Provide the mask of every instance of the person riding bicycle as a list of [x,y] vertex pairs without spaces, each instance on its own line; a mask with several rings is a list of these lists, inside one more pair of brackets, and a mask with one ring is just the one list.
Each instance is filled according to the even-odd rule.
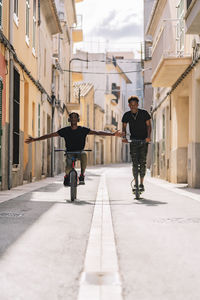
[[150,135],[151,137],[151,120],[150,122],[151,117],[147,111],[143,109],[138,109],[139,103],[139,98],[136,96],[132,96],[128,98],[130,110],[123,115],[122,120],[123,125],[122,126],[123,139],[122,142],[127,143],[128,141],[126,137],[126,130],[128,122],[131,136],[130,138],[132,141],[130,144],[130,153],[132,160],[132,169],[134,180],[139,172],[140,178],[140,182],[139,189],[141,192],[144,191],[144,179],[146,171],[146,160],[148,148],[148,144],[151,140]]
[[[69,113],[69,117],[68,121],[72,124],[71,125],[60,129],[56,132],[50,133],[36,138],[30,137],[24,142],[29,143],[46,139],[58,136],[63,137],[65,141],[67,151],[80,151],[84,150],[86,138],[87,135],[95,135],[112,136],[116,136],[121,137],[121,135],[118,131],[112,132],[98,131],[92,130],[89,128],[76,125],[80,120],[79,114],[75,112]],[[79,184],[85,184],[84,180],[85,176],[85,172],[87,164],[87,155],[85,151],[75,156],[80,160],[81,164],[81,172],[79,178]],[[69,154],[66,159],[66,166],[64,180],[63,185],[68,186],[69,184],[69,174],[72,168],[72,161]]]

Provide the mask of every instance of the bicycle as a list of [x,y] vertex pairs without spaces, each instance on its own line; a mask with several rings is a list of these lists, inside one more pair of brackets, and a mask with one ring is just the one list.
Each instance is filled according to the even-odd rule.
[[[75,164],[78,159],[76,155],[76,154],[80,154],[84,151],[85,151],[89,152],[93,150],[89,150],[73,151],[68,151],[64,149],[56,149],[55,152],[59,152],[64,151],[66,156],[71,160],[72,160],[72,168],[69,174],[70,190],[71,201],[73,202],[76,198],[77,200],[77,190],[78,180],[78,176],[77,172],[75,168]],[[71,156],[68,156],[69,154]]]
[[[131,186],[133,194],[135,195],[135,199],[137,200],[141,199],[140,196],[140,195],[144,192],[140,190],[139,187],[138,172],[139,174],[138,165],[137,163],[137,167],[136,172],[134,178],[131,182]],[[132,143],[136,145],[143,145],[147,143],[145,139],[143,140],[130,139],[129,138],[128,143]],[[133,185],[134,183],[134,187]],[[137,159],[138,161],[138,158]]]

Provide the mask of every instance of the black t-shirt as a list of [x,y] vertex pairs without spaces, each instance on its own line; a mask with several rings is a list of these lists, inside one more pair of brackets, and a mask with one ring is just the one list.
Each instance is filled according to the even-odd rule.
[[66,149],[69,151],[79,151],[84,149],[86,137],[90,131],[90,129],[86,127],[78,126],[78,128],[74,130],[70,127],[72,126],[69,126],[62,128],[56,132],[65,139]]
[[148,138],[147,137],[147,130],[146,121],[152,118],[150,117],[149,113],[145,110],[141,109],[138,109],[138,113],[134,114],[130,111],[127,112],[123,115],[122,120],[123,123],[129,123],[129,126],[131,135],[131,139],[136,139],[140,140]]

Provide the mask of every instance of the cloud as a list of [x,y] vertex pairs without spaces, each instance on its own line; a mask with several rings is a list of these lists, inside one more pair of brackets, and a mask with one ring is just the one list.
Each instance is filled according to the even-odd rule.
[[99,25],[90,32],[91,34],[107,39],[117,39],[131,37],[141,37],[143,34],[142,20],[139,20],[137,15],[134,13],[129,13],[131,12],[124,14],[123,12],[119,13],[118,14],[116,10],[113,10],[109,12],[109,13],[99,24]]

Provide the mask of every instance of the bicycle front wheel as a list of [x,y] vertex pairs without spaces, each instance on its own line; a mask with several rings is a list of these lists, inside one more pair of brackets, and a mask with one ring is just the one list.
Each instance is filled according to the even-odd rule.
[[71,197],[71,201],[74,201],[76,199],[77,195],[77,176],[76,172],[72,171],[71,173],[70,171],[70,184],[71,188],[70,191]]

